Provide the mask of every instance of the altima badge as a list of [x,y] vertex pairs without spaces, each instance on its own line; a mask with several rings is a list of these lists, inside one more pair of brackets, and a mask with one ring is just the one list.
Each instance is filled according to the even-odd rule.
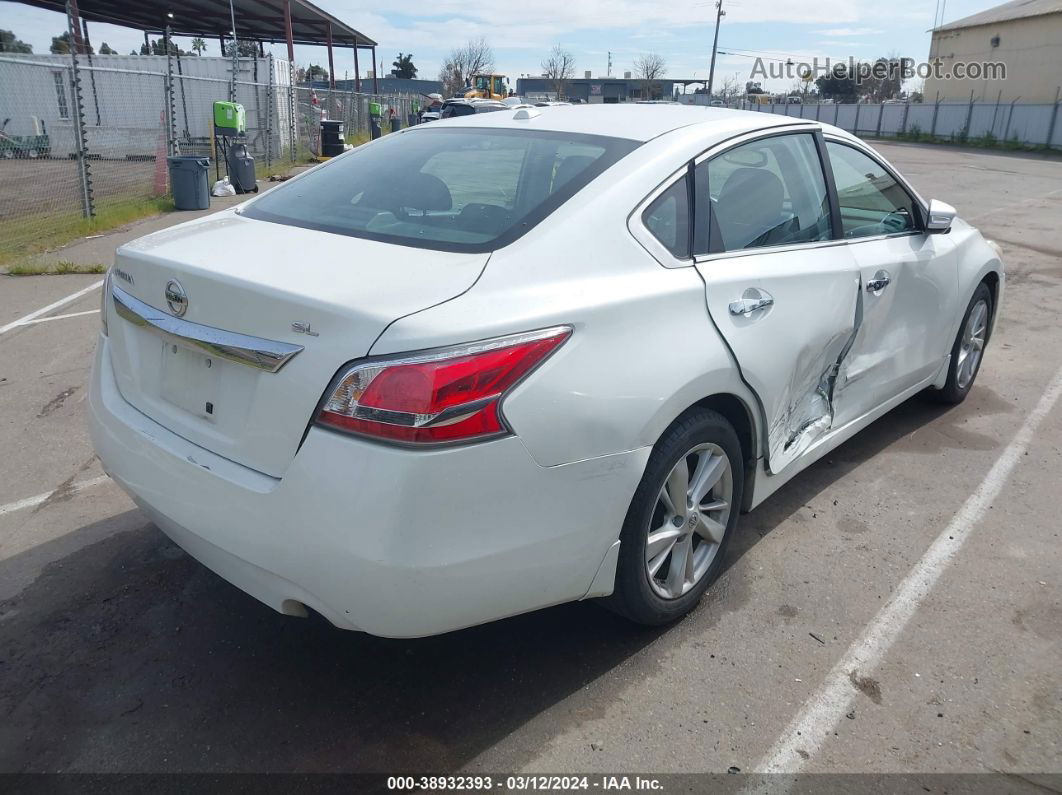
[[185,314],[188,306],[188,300],[186,292],[179,282],[175,280],[171,280],[166,284],[164,293],[169,308],[173,315],[180,317]]
[[292,331],[298,333],[316,337],[320,334],[312,329],[311,323],[293,322],[291,326]]

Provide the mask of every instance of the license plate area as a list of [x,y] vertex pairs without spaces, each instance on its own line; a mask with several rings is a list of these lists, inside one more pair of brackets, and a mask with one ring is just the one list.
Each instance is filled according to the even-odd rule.
[[194,415],[213,423],[217,421],[221,407],[219,401],[221,394],[221,372],[226,363],[179,344],[165,343],[162,350],[161,384],[160,395],[165,401]]

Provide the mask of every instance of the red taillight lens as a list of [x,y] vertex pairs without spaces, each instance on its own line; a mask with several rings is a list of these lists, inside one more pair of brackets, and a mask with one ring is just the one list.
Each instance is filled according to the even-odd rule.
[[571,335],[571,327],[563,326],[446,348],[391,360],[377,360],[355,365],[341,374],[316,419],[318,423],[367,436],[410,443],[432,443],[462,441],[497,435],[507,431],[499,413],[499,404],[506,391],[559,347]]

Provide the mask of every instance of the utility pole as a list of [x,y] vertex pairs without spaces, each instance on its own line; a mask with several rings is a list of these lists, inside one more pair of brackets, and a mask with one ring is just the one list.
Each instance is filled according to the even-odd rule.
[[608,51],[607,73],[606,74],[607,77],[611,77],[612,61],[612,55],[611,51]]
[[725,13],[722,8],[722,0],[717,0],[716,4],[717,10],[717,17],[711,57],[710,69],[707,87],[707,92],[709,99],[712,95],[717,46],[718,44],[718,37],[721,18]]

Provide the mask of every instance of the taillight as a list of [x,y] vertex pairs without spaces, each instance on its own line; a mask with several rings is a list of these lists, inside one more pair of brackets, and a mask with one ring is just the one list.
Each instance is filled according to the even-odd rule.
[[573,330],[566,325],[433,350],[392,359],[375,359],[354,365],[339,374],[315,420],[320,424],[361,435],[405,443],[424,444],[476,440],[509,432],[498,410],[505,393],[565,342]]

